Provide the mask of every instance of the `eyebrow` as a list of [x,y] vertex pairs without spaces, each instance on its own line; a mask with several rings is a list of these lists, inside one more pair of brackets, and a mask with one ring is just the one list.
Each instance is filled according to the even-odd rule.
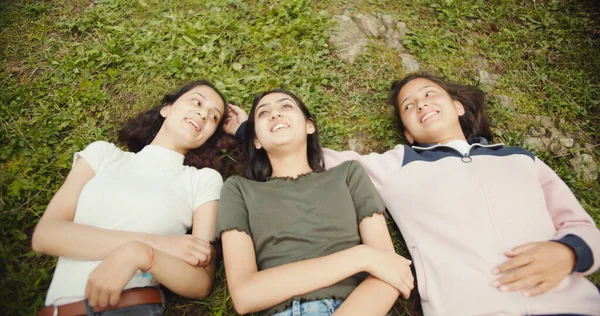
[[[292,99],[288,98],[283,98],[276,101],[276,103],[278,103],[282,102],[286,100],[288,100],[294,103],[295,103]],[[271,103],[264,103],[262,104],[257,107],[255,112],[257,112],[261,107],[269,105]]]
[[[207,99],[204,95],[198,92],[193,92],[195,93],[191,93],[194,94],[199,95],[200,97],[206,101]],[[220,116],[222,116],[222,112],[221,112],[216,106],[212,108],[220,114]]]
[[[417,90],[417,92],[430,87],[433,87],[433,85],[426,85],[428,86],[421,87],[421,88]],[[411,97],[410,95],[409,97],[405,98],[399,105],[401,106],[405,101]]]

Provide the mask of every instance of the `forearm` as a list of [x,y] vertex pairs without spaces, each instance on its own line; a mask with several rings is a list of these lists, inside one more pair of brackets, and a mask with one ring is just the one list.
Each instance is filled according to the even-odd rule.
[[347,297],[343,303],[335,313],[335,315],[355,315],[359,316],[364,315],[385,315],[393,306],[399,295],[399,292],[394,288],[388,284],[372,276],[369,276]]
[[292,263],[253,273],[245,280],[237,281],[235,286],[230,288],[233,300],[237,311],[242,314],[263,310],[282,302],[294,296],[305,294],[334,284],[359,272],[367,270],[363,258],[367,258],[365,246],[357,246],[326,256]]
[[140,233],[103,229],[66,220],[51,218],[47,218],[41,220],[34,232],[32,239],[32,244],[33,250],[37,252],[55,256],[62,256],[79,260],[102,260],[115,250],[124,244],[131,241],[140,241],[145,243],[152,244],[153,235]]
[[215,267],[214,262],[205,267],[201,267],[193,266],[177,258],[155,249],[155,255],[154,264],[150,272],[155,279],[175,293],[182,296],[197,299],[204,299],[209,295],[213,287]]

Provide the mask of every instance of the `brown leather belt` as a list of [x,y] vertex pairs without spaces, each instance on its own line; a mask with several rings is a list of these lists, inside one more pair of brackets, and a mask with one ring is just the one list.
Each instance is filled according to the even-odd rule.
[[[163,303],[161,292],[158,288],[152,287],[145,288],[136,288],[123,291],[121,294],[119,303],[115,306],[99,307],[93,308],[94,312],[99,312],[123,308],[137,305],[148,304],[158,304]],[[38,312],[37,316],[75,316],[86,315],[86,306],[85,301],[81,301],[57,306],[48,306],[43,308]]]

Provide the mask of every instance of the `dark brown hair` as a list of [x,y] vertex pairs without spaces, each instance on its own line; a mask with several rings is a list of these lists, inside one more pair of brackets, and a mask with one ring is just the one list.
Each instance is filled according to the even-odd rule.
[[316,119],[301,100],[291,92],[281,89],[275,89],[258,94],[255,98],[251,109],[249,115],[244,132],[244,150],[247,158],[246,173],[247,177],[252,180],[264,182],[272,175],[272,167],[267,154],[264,148],[257,149],[254,143],[254,139],[256,135],[255,130],[255,115],[256,109],[261,99],[270,94],[275,93],[282,93],[287,95],[294,100],[304,115],[305,119],[312,122],[315,129],[314,133],[307,135],[307,157],[310,168],[315,171],[324,171],[324,161],[321,144],[320,143],[318,130],[316,124]]
[[214,134],[200,147],[189,151],[185,157],[184,164],[198,168],[208,167],[216,170],[220,172],[224,178],[240,172],[241,164],[239,162],[241,154],[237,141],[232,137],[225,134],[222,128],[227,114],[227,102],[223,94],[209,82],[204,80],[197,80],[189,83],[174,93],[168,94],[164,96],[159,105],[132,118],[118,131],[118,141],[127,146],[131,152],[138,152],[143,149],[146,145],[150,144],[157,134],[165,120],[159,112],[164,106],[172,104],[180,97],[192,89],[199,86],[207,86],[214,90],[220,97],[224,105],[224,112]]
[[482,90],[474,86],[448,82],[438,77],[428,74],[412,74],[401,80],[394,81],[391,86],[389,98],[389,103],[393,106],[395,115],[398,121],[398,125],[401,133],[404,133],[405,128],[400,117],[399,104],[398,96],[402,88],[411,81],[420,78],[426,79],[436,84],[446,91],[452,99],[461,102],[465,110],[465,114],[459,117],[459,122],[464,135],[467,140],[473,137],[483,137],[489,141],[492,141],[493,135],[490,128],[490,122],[484,112],[485,94]]

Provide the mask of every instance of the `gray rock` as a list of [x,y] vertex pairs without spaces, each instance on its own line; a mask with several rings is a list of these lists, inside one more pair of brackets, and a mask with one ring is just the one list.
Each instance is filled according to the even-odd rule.
[[597,166],[592,156],[588,154],[582,154],[577,156],[570,160],[570,162],[577,174],[579,178],[585,181],[594,181],[598,179],[598,173]]
[[383,35],[380,30],[380,27],[383,26],[383,30],[385,33],[385,27],[382,21],[372,14],[368,14],[364,15],[362,14],[358,14],[353,17],[353,19],[360,29],[368,36],[379,37]]
[[401,40],[402,38],[401,34],[397,31],[389,31],[383,35],[384,40],[387,46],[398,51],[402,52],[406,51],[403,45]]
[[491,74],[486,70],[482,68],[479,68],[478,71],[479,79],[480,83],[493,87],[496,85],[497,81],[497,76],[493,74]]
[[480,55],[476,56],[475,55],[474,60],[475,64],[478,69],[485,69],[489,67],[489,64],[487,60],[484,56],[478,56]]
[[348,145],[350,149],[351,150],[360,153],[364,152],[365,148],[365,146],[363,143],[356,139],[351,139],[348,141]]
[[365,153],[367,149],[368,149],[366,144],[370,141],[369,140],[370,134],[365,132],[359,132],[355,134],[354,138],[353,138],[348,141],[348,145],[350,149],[350,150],[355,151],[359,153]]
[[399,22],[397,23],[396,24],[397,30],[400,35],[401,38],[404,38],[408,30],[406,24],[403,22]]
[[569,153],[568,149],[563,145],[559,138],[545,139],[542,138],[542,141],[546,140],[545,141],[546,146],[547,150],[551,153],[556,156],[561,156],[565,155]]
[[334,44],[341,59],[348,62],[353,63],[356,57],[360,55],[368,44],[368,40],[363,32],[349,16],[345,15],[338,15],[334,16],[337,26],[337,30],[334,31],[330,41]]
[[543,136],[545,136],[547,132],[547,130],[543,127],[532,127],[534,126],[530,127],[528,131],[528,135],[536,137]]
[[531,137],[524,139],[523,144],[524,147],[530,148],[530,149],[539,151],[544,150],[546,146],[545,145],[543,140],[539,137]]
[[552,118],[547,116],[536,116],[535,119],[541,123],[545,128],[549,129],[553,129],[554,127]]
[[379,15],[380,21],[381,19],[383,23],[388,30],[392,30],[393,28],[398,22],[392,15]]
[[559,141],[563,147],[570,148],[572,148],[574,145],[574,140],[573,138],[563,137],[564,138],[559,138]]
[[509,96],[503,95],[496,95],[496,98],[501,106],[505,108],[514,108],[512,100]]
[[403,70],[404,68],[404,73],[407,74],[418,72],[420,68],[419,64],[415,57],[409,54],[401,54],[400,56],[402,60]]

